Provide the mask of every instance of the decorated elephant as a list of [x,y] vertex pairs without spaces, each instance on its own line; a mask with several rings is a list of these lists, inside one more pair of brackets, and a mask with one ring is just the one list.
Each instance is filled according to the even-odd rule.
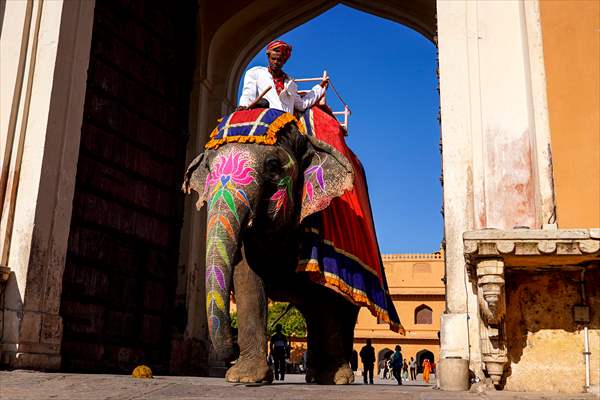
[[[199,194],[198,209],[207,204],[206,267],[206,310],[210,336],[216,356],[224,360],[232,359],[232,340],[229,310],[230,292],[234,292],[237,306],[239,358],[226,374],[227,382],[271,382],[273,377],[267,362],[267,299],[290,302],[302,313],[307,323],[308,337],[307,382],[344,384],[353,382],[355,376],[349,366],[353,344],[353,332],[360,306],[368,306],[375,315],[398,330],[401,326],[391,303],[383,270],[379,264],[379,271],[368,271],[369,265],[336,265],[329,271],[327,248],[321,247],[331,245],[320,232],[324,221],[320,216],[333,200],[353,191],[355,175],[362,174],[348,157],[328,143],[310,134],[311,127],[289,114],[273,109],[258,109],[236,112],[224,118],[213,132],[204,152],[192,161],[186,172],[183,189],[189,194],[192,189]],[[335,118],[321,110],[314,110],[320,117],[336,129],[340,129]],[[339,249],[353,264],[361,260]]]

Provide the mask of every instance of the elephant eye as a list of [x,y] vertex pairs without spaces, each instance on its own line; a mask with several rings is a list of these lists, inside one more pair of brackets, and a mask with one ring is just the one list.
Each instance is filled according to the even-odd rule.
[[267,172],[276,173],[280,171],[281,171],[282,165],[281,161],[278,158],[270,157],[266,159],[265,164]]

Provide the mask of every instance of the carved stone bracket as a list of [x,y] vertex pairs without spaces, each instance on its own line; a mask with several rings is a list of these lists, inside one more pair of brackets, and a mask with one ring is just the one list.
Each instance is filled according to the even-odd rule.
[[505,312],[504,293],[504,264],[502,260],[496,259],[486,259],[478,262],[476,266],[476,270],[478,293],[479,302],[481,313],[485,320],[489,324],[498,324],[502,321]]
[[508,362],[504,329],[505,302],[504,285],[504,262],[500,259],[483,259],[478,261],[475,270],[476,281],[480,315],[480,343],[482,354],[482,360],[485,365],[485,369],[495,385],[500,385],[505,367]]
[[507,230],[486,229],[482,230],[465,232],[463,236],[465,257],[468,267],[469,277],[476,286],[480,313],[480,340],[482,361],[488,374],[497,387],[501,382],[508,360],[504,320],[506,311],[505,300],[505,271],[510,268],[531,271],[553,269],[566,269],[579,268],[588,263],[600,261],[600,229],[579,229],[565,230],[551,229],[539,230],[519,229]]

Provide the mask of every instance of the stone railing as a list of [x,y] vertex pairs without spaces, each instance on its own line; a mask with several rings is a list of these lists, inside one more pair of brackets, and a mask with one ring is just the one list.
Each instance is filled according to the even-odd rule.
[[506,230],[486,229],[482,230],[465,232],[463,236],[466,261],[468,265],[470,280],[476,284],[480,317],[480,335],[482,358],[488,374],[495,385],[499,385],[501,381],[508,363],[507,347],[505,331],[506,298],[505,293],[505,273],[507,269],[516,269],[530,271],[539,271],[557,269],[567,269],[593,262],[600,261],[600,229],[584,229],[562,230],[555,229],[543,230],[516,229]]
[[413,260],[417,261],[430,260],[443,260],[443,253],[439,252],[434,253],[412,253],[390,254],[382,254],[382,261],[408,261]]

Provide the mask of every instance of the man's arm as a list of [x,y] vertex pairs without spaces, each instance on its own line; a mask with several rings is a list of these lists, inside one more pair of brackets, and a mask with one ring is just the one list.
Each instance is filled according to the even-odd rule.
[[312,106],[319,100],[326,89],[328,84],[328,78],[322,82],[314,87],[302,97],[298,93],[297,86],[295,82],[292,83],[293,87],[290,88],[293,94],[294,98],[294,107],[296,110],[303,111]]
[[257,87],[258,74],[256,69],[251,69],[247,71],[244,77],[244,82],[241,97],[240,95],[239,106],[242,107],[246,107],[252,103],[256,98],[258,94],[258,85]]

